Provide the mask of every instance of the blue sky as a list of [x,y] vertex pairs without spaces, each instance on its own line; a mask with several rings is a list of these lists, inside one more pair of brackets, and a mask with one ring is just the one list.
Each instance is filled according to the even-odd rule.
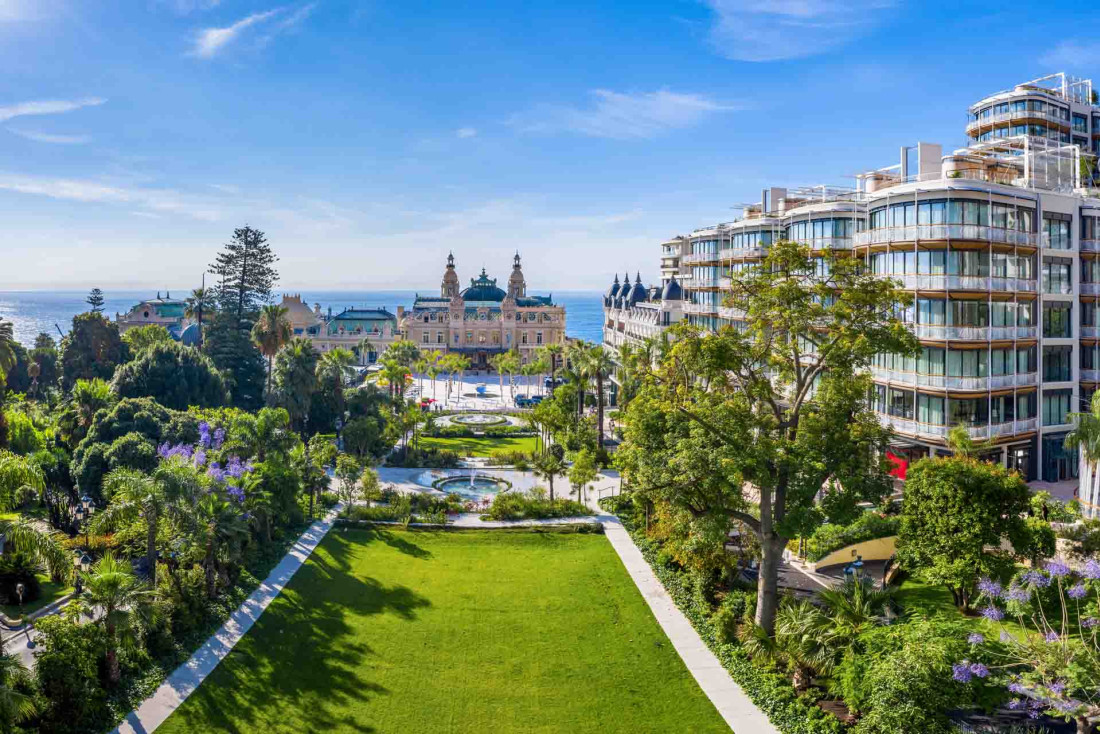
[[655,278],[660,240],[732,216],[735,203],[756,200],[763,186],[852,185],[857,171],[894,163],[899,146],[920,140],[962,146],[966,105],[986,94],[1051,71],[1089,74],[1100,66],[1096,8],[1069,3],[1054,14],[1035,4],[825,0],[685,0],[681,2],[401,2],[210,0],[0,0],[0,222],[0,288],[193,287],[233,227],[248,223],[265,231],[280,256],[283,288],[435,287],[447,250],[453,250],[464,280],[483,266],[505,278],[511,253],[521,251],[529,284],[535,289],[600,287],[624,268]]

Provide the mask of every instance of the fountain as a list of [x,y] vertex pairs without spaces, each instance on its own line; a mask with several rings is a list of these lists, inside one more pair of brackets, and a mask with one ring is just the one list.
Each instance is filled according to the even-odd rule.
[[483,413],[473,413],[471,414],[462,414],[451,416],[450,421],[453,423],[473,427],[481,427],[506,424],[509,420],[505,417],[500,415],[495,415]]
[[457,494],[464,499],[479,502],[489,499],[500,493],[511,489],[511,483],[504,479],[482,474],[471,473],[442,477],[430,482],[432,488],[448,494]]

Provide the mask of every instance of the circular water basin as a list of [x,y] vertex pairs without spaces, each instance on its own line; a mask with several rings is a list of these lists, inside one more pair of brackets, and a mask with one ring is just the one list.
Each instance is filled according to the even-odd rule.
[[481,502],[511,488],[511,483],[506,480],[486,475],[473,474],[446,477],[433,481],[431,487],[447,494],[457,494],[465,500]]
[[469,426],[480,427],[505,424],[509,421],[504,416],[481,413],[474,413],[472,414],[461,414],[452,416],[450,420],[453,423]]

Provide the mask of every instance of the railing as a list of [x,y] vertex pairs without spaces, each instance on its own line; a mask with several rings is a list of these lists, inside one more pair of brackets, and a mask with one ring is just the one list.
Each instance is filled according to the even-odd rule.
[[871,372],[874,379],[890,383],[910,386],[973,391],[974,390],[986,390],[1035,385],[1038,381],[1038,373],[1024,373],[978,377],[958,377],[942,375],[933,375],[891,370],[873,366]]
[[719,255],[716,251],[715,253],[698,253],[685,255],[681,258],[681,262],[685,264],[697,264],[709,262],[717,262],[719,259]]
[[[910,435],[934,438],[943,438],[955,426],[922,423],[916,420],[900,418],[877,412],[880,421],[883,425],[897,432]],[[991,424],[980,426],[966,426],[969,437],[976,439],[985,439],[1008,435],[1022,434],[1034,431],[1037,425],[1037,419],[1033,418],[996,424]]]
[[719,306],[717,310],[718,316],[724,318],[732,320],[743,320],[747,317],[743,310],[723,306]]
[[1100,294],[1100,283],[1094,282],[1082,282],[1080,285],[1080,292],[1084,295],[1096,295]]
[[718,288],[725,290],[730,290],[732,287],[732,283],[731,278],[727,277],[723,277],[718,280]]
[[1083,252],[1100,252],[1100,240],[1094,239],[1080,239],[1080,250]]
[[941,340],[950,339],[987,341],[996,340],[1029,339],[1036,338],[1037,330],[1036,326],[997,327],[929,325],[930,324],[909,324],[917,338]]
[[765,253],[765,249],[761,247],[753,247],[751,248],[726,248],[720,251],[719,256],[721,260],[744,259],[751,259],[762,258]]
[[1094,369],[1082,369],[1080,373],[1080,380],[1084,381],[1095,382],[1100,381],[1100,370]]
[[1038,280],[1021,278],[951,275],[904,274],[900,275],[888,274],[880,274],[884,278],[890,278],[901,282],[903,288],[911,290],[930,290],[991,291],[1008,292],[1023,291],[1036,292],[1038,285]]
[[684,314],[705,315],[713,315],[717,313],[717,307],[707,304],[684,303],[682,309]]
[[1070,128],[1070,122],[1059,115],[1051,113],[1045,110],[1041,111],[1035,110],[1022,110],[1005,112],[990,115],[972,120],[966,125],[966,131],[969,136],[974,131],[985,127],[989,127],[999,123],[1030,119],[1056,123],[1065,128]]
[[813,250],[845,250],[852,249],[853,243],[853,238],[849,237],[826,237],[824,238],[792,238],[792,240],[798,243],[809,247]]
[[924,225],[898,226],[881,227],[855,234],[855,245],[860,246],[920,240],[968,240],[985,241],[1028,246],[1036,246],[1037,240],[1036,233],[1004,228],[966,224],[928,224]]
[[1100,338],[1100,327],[1094,326],[1080,326],[1080,338]]

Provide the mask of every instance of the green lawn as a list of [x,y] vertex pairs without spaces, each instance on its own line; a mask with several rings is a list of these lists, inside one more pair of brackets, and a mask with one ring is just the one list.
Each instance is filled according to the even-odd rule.
[[199,689],[157,731],[162,734],[204,731],[261,732],[375,732],[382,734],[457,732],[729,732],[728,728],[683,665],[604,536],[525,531],[424,531],[334,530],[247,635]]
[[446,449],[464,455],[471,451],[474,456],[489,456],[498,451],[520,451],[531,453],[537,449],[537,436],[522,436],[516,437],[506,436],[504,437],[471,437],[467,438],[447,437],[423,437],[419,439],[422,448]]

